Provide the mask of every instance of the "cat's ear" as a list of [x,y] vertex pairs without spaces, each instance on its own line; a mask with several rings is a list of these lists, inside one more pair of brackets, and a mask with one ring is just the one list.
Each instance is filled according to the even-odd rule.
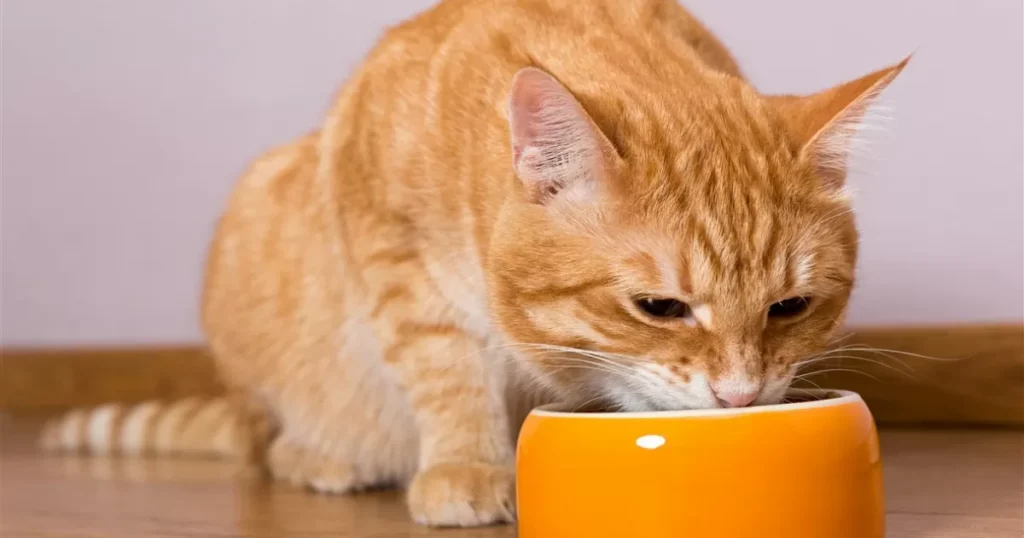
[[559,198],[581,202],[589,201],[595,196],[599,182],[617,156],[615,149],[572,94],[552,76],[540,69],[529,67],[520,70],[513,78],[508,100],[508,113],[514,169],[525,188],[527,198],[531,203],[545,204]]
[[847,165],[852,144],[865,119],[865,114],[885,88],[890,84],[909,62],[910,56],[901,62],[856,79],[808,96],[775,96],[768,98],[777,105],[796,139],[802,146],[802,157],[808,159],[815,167],[826,188],[837,190],[842,189],[846,177]]

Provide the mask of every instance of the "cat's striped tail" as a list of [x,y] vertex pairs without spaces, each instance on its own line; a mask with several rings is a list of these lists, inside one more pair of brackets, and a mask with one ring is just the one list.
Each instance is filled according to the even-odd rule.
[[144,455],[148,454],[217,457],[229,457],[235,453],[238,441],[240,416],[225,398],[188,398],[170,402],[149,402],[133,405],[109,404],[90,409],[75,409],[49,421],[44,427],[40,440],[41,447],[48,452],[72,452],[98,454]]

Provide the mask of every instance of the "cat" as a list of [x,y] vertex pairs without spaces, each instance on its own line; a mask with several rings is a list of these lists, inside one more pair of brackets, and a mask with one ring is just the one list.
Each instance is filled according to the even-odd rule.
[[435,526],[471,526],[514,521],[514,440],[523,414],[540,402],[641,411],[747,406],[780,402],[800,360],[825,350],[841,325],[854,280],[858,238],[845,181],[850,143],[867,110],[910,59],[812,95],[762,95],[746,80],[728,50],[696,18],[672,0],[446,0],[388,31],[342,89],[319,129],[258,157],[237,183],[210,246],[202,306],[202,327],[230,395],[219,399],[80,410],[50,424],[42,438],[47,448],[131,452],[228,453],[283,480],[331,494],[390,484],[406,485],[409,514],[419,523]]

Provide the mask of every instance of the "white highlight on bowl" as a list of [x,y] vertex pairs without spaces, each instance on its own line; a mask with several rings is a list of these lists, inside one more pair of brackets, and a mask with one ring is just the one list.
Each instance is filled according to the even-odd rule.
[[662,446],[666,443],[666,439],[662,436],[658,435],[646,435],[638,438],[636,441],[637,446],[642,448],[651,450],[656,449]]

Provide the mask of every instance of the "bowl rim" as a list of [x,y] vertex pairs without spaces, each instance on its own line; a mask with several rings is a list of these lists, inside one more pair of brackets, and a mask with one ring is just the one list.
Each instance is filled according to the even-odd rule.
[[720,417],[769,413],[786,413],[805,410],[847,405],[864,401],[860,395],[853,391],[834,389],[801,389],[798,394],[792,391],[786,392],[798,397],[810,395],[821,398],[812,401],[776,404],[738,408],[723,408],[663,411],[619,412],[574,412],[565,410],[568,405],[564,403],[553,403],[537,407],[530,411],[530,415],[566,419],[627,419]]

